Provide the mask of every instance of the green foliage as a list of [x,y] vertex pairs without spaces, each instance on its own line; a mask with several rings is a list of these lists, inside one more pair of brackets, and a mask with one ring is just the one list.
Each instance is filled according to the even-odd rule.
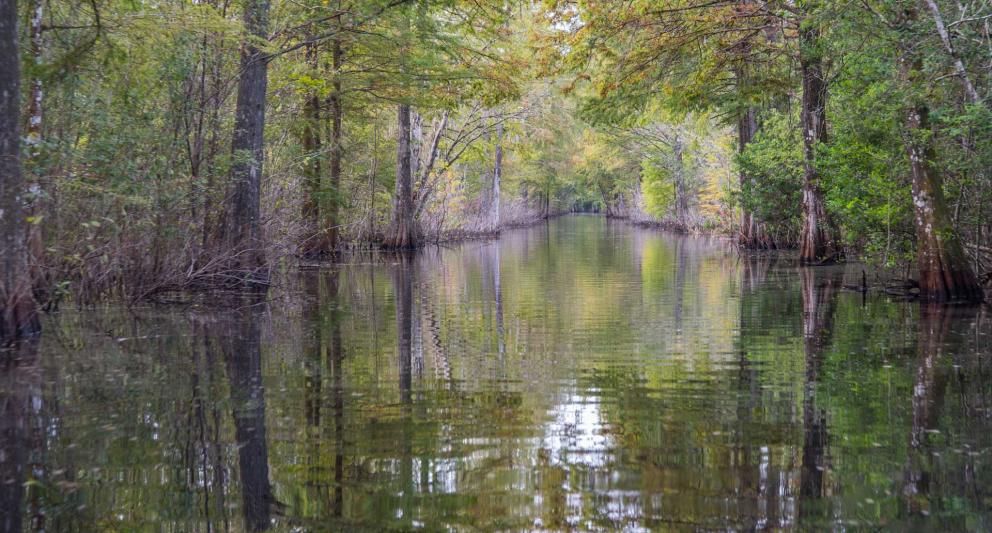
[[654,158],[648,158],[641,161],[641,187],[645,202],[646,209],[649,214],[660,219],[668,215],[675,201],[675,186],[671,178],[671,171],[664,163]]
[[749,210],[769,225],[771,230],[777,233],[779,242],[793,242],[801,227],[802,186],[803,170],[802,141],[793,116],[775,111],[767,115],[755,140],[749,144],[738,160],[741,170],[750,178],[741,192],[741,202]]

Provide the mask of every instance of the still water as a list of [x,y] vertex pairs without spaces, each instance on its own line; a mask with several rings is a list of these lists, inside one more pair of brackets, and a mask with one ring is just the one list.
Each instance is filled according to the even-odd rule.
[[485,531],[845,529],[992,529],[992,319],[976,308],[929,308],[842,289],[860,279],[860,266],[800,269],[790,256],[742,255],[718,239],[688,238],[575,215],[505,234],[500,240],[424,250],[413,258],[350,257],[344,265],[304,271],[256,305],[175,305],[126,311],[118,308],[64,312],[48,321],[39,345],[25,347],[0,370],[0,529],[63,531]]

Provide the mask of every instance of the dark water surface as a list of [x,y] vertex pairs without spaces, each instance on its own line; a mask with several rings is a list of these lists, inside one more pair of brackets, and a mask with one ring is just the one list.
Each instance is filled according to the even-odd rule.
[[579,215],[505,234],[499,242],[475,242],[375,264],[364,259],[305,273],[258,305],[225,310],[207,306],[67,312],[48,322],[39,346],[21,348],[19,361],[0,368],[0,529],[64,531],[381,531],[600,530],[905,529],[984,530],[992,529],[992,319],[980,308],[937,308],[842,291],[860,277],[860,266],[799,269],[790,257],[740,256],[722,241],[679,237]]

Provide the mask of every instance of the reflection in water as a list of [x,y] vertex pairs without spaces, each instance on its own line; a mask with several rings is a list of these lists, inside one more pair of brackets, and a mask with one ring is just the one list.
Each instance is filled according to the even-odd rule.
[[216,401],[218,385],[224,378],[218,365],[220,359],[211,334],[225,328],[224,324],[212,324],[197,320],[193,324],[192,359],[190,371],[190,390],[192,398],[187,416],[191,426],[184,448],[186,452],[186,468],[189,478],[199,490],[202,500],[203,517],[208,531],[230,529],[226,500],[227,488],[227,471],[221,436],[222,421],[226,416],[222,411],[220,403]]
[[244,517],[246,528],[251,531],[261,531],[269,528],[271,511],[274,501],[269,475],[268,449],[266,438],[266,415],[265,391],[262,382],[261,333],[260,322],[264,307],[258,302],[241,302],[240,306],[231,311],[224,311],[224,315],[210,334],[215,337],[224,360],[231,389],[232,413],[236,430],[235,437],[237,442]]
[[937,419],[943,403],[946,381],[944,373],[937,369],[941,358],[950,348],[945,344],[955,308],[938,305],[921,305],[915,373],[912,397],[912,422],[902,492],[906,499],[907,511],[912,514],[927,513],[928,497],[931,489],[932,475],[930,464],[932,452],[927,432],[937,427]]
[[391,272],[395,297],[395,302],[397,350],[399,374],[399,385],[403,403],[407,404],[411,402],[413,321],[413,280],[415,273],[415,269],[412,265],[412,258],[410,254],[404,253],[398,255],[391,268]]
[[[991,529],[992,444],[992,324],[977,310],[930,311],[913,304],[838,290],[861,277],[857,265],[798,269],[790,255],[740,254],[718,239],[684,238],[579,215],[557,219],[531,229],[505,232],[500,240],[426,249],[413,256],[350,257],[342,265],[303,272],[270,296],[274,302],[222,310],[210,307],[70,312],[47,325],[35,362],[3,370],[3,476],[28,482],[3,485],[3,516],[26,529],[68,530],[281,531],[489,531],[732,530]],[[44,390],[42,421],[25,407]],[[17,428],[44,428],[35,439]]]
[[816,396],[824,358],[828,353],[834,329],[833,322],[837,301],[838,280],[827,268],[805,267],[801,269],[803,309],[803,337],[805,368],[802,405],[804,434],[800,480],[800,512],[807,515],[811,514],[809,505],[825,495],[824,477],[827,470],[828,430],[825,408],[817,405]]
[[332,270],[324,277],[327,288],[327,305],[332,308],[328,311],[330,332],[329,357],[332,381],[333,426],[335,447],[333,480],[334,486],[332,507],[334,516],[338,517],[342,516],[343,508],[345,444],[344,439],[344,401],[343,368],[344,354],[341,331],[341,316],[338,299],[340,271]]
[[[31,455],[36,452],[42,443],[40,432],[42,426],[40,409],[42,404],[41,389],[41,368],[37,360],[37,344],[31,341],[0,351],[0,533],[24,531],[25,514],[26,482],[36,473],[28,471],[31,467]],[[34,523],[32,529],[37,529],[41,523]]]

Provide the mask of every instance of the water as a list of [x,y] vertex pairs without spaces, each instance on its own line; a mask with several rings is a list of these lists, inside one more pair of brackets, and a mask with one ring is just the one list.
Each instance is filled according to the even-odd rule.
[[672,236],[583,215],[506,233],[499,242],[473,242],[379,263],[356,257],[340,267],[306,271],[259,304],[223,308],[213,305],[67,311],[48,322],[39,346],[26,346],[0,371],[1,529],[194,531],[599,530],[904,529],[985,530],[991,529],[992,325],[986,310],[935,308],[842,290],[860,279],[860,266],[799,269],[788,256],[741,256],[721,240]]

